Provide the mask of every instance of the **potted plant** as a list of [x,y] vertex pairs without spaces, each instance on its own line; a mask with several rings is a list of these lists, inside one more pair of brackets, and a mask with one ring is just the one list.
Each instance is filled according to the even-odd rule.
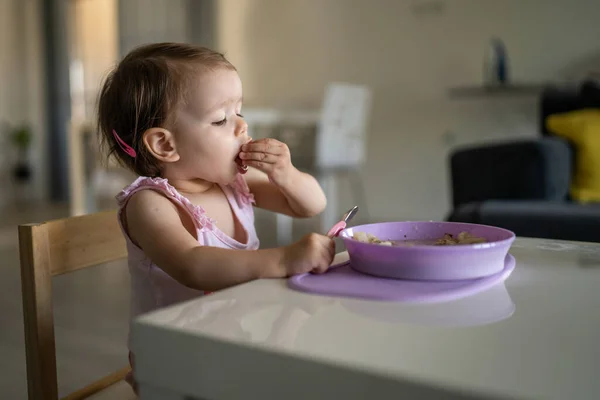
[[29,151],[32,140],[32,133],[28,125],[23,125],[9,129],[9,138],[13,145],[17,151],[17,156],[16,163],[13,170],[13,177],[17,183],[26,183],[31,179],[32,173],[32,169],[29,160]]

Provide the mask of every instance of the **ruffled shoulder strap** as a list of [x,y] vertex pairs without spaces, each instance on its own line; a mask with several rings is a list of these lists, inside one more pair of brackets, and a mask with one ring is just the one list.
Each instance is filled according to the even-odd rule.
[[233,182],[229,185],[233,191],[236,198],[240,203],[246,205],[250,205],[255,203],[254,195],[251,193],[247,183],[245,179],[242,174],[237,174]]
[[200,206],[195,205],[184,196],[179,193],[173,186],[169,184],[167,179],[162,178],[142,177],[138,177],[135,181],[123,189],[116,197],[116,199],[119,209],[123,209],[132,195],[142,190],[154,190],[160,192],[176,204],[180,206],[189,213],[198,229],[205,230],[213,230],[215,226],[215,221],[208,217],[204,209]]

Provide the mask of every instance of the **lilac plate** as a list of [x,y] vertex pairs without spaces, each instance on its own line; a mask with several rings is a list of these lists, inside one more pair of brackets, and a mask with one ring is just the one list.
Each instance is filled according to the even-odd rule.
[[[515,234],[505,229],[483,225],[447,222],[388,222],[356,226],[343,230],[340,234],[348,251],[352,268],[359,272],[385,278],[416,280],[462,280],[479,278],[496,274],[503,270],[506,256],[515,238]],[[485,238],[488,242],[478,244],[445,246],[425,245],[403,246],[386,246],[361,242],[353,239],[354,232],[364,232],[374,235],[382,240],[424,240],[439,239],[447,233],[455,236],[462,232],[467,232],[475,236]]]
[[470,296],[488,289],[508,278],[514,269],[516,263],[513,255],[507,254],[503,270],[498,273],[482,278],[465,280],[437,281],[390,279],[382,278],[364,274],[354,270],[349,263],[333,266],[325,274],[314,274],[308,273],[291,277],[288,281],[288,285],[292,288],[306,292],[325,295],[406,303],[442,303]]

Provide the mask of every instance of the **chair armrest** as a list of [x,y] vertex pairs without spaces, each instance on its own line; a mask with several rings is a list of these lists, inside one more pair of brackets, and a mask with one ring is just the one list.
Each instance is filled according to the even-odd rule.
[[462,204],[492,200],[567,200],[571,178],[572,152],[570,145],[562,139],[549,137],[541,139],[489,145],[458,150],[451,155],[450,161],[453,204],[455,208]]

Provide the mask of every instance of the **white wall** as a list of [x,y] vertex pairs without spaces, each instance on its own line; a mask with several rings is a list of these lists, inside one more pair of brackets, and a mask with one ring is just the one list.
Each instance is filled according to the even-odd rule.
[[122,57],[134,48],[145,43],[168,41],[181,42],[189,40],[189,32],[187,11],[188,7],[188,0],[119,0],[120,25],[119,23],[120,50]]
[[[27,123],[31,126],[34,136],[31,158],[34,171],[34,177],[32,194],[39,199],[44,198],[47,192],[46,184],[47,180],[46,171],[45,139],[47,135],[45,109],[43,41],[42,36],[41,0],[1,0],[0,5],[0,122],[6,122],[13,125]],[[0,206],[11,201],[11,171],[15,157],[13,147],[1,131],[0,139]]]
[[[372,219],[441,219],[449,209],[447,158],[450,140],[457,144],[535,135],[537,98],[465,100],[449,100],[446,88],[464,84],[468,85],[481,83],[483,53],[489,38],[495,34],[504,40],[509,50],[511,73],[514,80],[527,82],[560,79],[581,74],[600,53],[600,2],[580,0],[444,0],[439,1],[399,0],[220,0],[218,10],[218,46],[239,69],[244,82],[246,103],[266,105],[291,104],[319,107],[325,84],[330,81],[339,80],[368,84],[374,90],[374,103],[369,132],[366,173]],[[426,10],[429,4],[434,4],[432,13]]]

